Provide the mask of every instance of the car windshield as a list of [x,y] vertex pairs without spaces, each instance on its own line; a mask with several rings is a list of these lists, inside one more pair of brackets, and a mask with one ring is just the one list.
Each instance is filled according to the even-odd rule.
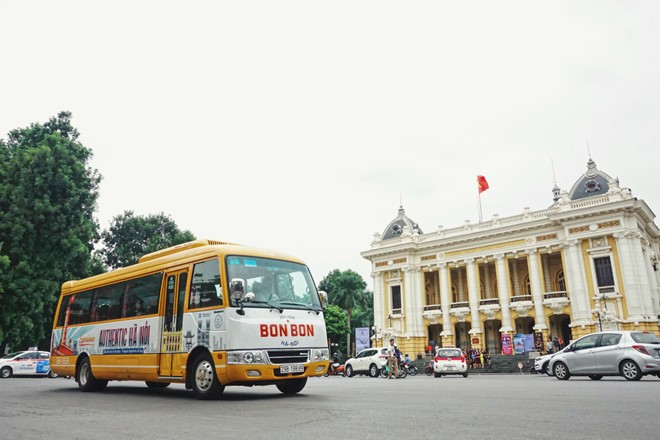
[[462,355],[461,351],[459,350],[439,350],[437,356],[440,357],[461,357]]
[[645,332],[634,332],[630,334],[634,341],[638,343],[656,344],[660,344],[660,338],[653,333]]
[[15,357],[25,352],[15,352],[6,355],[1,358],[2,359],[10,359]]
[[[242,303],[244,307],[303,309],[320,311],[321,307],[316,288],[308,268],[302,264],[287,261],[245,256],[226,256],[227,277],[230,283],[235,280],[242,280],[245,287],[245,293],[253,293],[255,298],[251,301]],[[235,307],[240,306],[235,298],[231,297],[231,305]]]

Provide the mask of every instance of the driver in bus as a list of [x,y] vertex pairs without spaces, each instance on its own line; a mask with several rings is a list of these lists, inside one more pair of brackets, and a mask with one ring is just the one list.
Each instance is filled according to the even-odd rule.
[[261,283],[256,283],[253,287],[253,292],[255,295],[255,300],[268,302],[269,301],[279,301],[278,297],[275,293],[275,288],[273,279],[267,276],[263,278]]

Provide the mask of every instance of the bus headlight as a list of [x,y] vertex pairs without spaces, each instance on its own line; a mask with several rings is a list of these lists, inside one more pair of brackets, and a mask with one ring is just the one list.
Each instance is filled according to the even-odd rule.
[[264,363],[264,355],[263,351],[235,351],[227,353],[227,364],[257,364]]
[[329,350],[327,349],[315,349],[314,351],[313,349],[312,357],[313,361],[324,361],[329,360]]

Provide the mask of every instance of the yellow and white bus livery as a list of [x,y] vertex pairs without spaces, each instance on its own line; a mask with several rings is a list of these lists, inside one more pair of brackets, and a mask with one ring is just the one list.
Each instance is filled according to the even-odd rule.
[[51,341],[51,367],[54,373],[74,377],[82,392],[103,390],[111,380],[143,380],[150,388],[163,388],[172,383],[182,383],[200,399],[217,399],[228,385],[275,385],[283,394],[295,394],[303,389],[309,377],[321,377],[327,368],[329,359],[323,310],[327,301],[325,294],[317,291],[309,270],[301,260],[281,253],[218,241],[197,240],[143,256],[137,264],[85,279],[64,282],[55,317]]

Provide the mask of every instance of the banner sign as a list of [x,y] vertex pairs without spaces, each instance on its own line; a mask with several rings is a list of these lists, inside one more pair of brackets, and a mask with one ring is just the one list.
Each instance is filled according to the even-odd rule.
[[369,327],[361,327],[355,329],[355,345],[356,353],[358,353],[362,350],[370,347],[370,340]]
[[512,339],[510,334],[503,334],[501,335],[502,347],[502,354],[505,355],[513,355],[513,348]]

